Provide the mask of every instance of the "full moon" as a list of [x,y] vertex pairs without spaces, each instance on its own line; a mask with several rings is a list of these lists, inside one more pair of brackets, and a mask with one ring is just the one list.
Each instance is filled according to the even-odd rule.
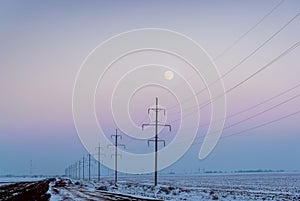
[[173,72],[168,70],[169,71],[165,71],[164,74],[164,78],[167,80],[172,80],[174,76],[174,73]]

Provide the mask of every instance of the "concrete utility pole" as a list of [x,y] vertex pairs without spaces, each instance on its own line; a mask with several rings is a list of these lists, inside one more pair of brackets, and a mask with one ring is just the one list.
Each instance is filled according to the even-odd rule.
[[33,170],[32,165],[32,160],[30,160],[30,177],[34,176],[32,175],[33,173],[32,168]]
[[154,108],[148,108],[148,116],[150,113],[150,111],[155,111],[155,121],[154,123],[146,124],[142,124],[142,129],[144,129],[144,127],[150,126],[154,126],[155,128],[155,133],[154,140],[148,140],[148,146],[151,141],[154,141],[155,143],[155,155],[154,180],[154,186],[157,186],[157,182],[158,164],[158,142],[162,141],[164,144],[165,147],[165,141],[163,140],[159,140],[158,137],[158,127],[169,127],[170,132],[171,130],[171,125],[165,124],[159,124],[159,112],[162,111],[163,111],[165,116],[166,110],[162,108],[159,108],[158,101],[158,97],[156,97],[156,101],[155,106]]
[[98,181],[100,181],[100,174],[101,162],[100,164],[101,158],[100,159],[101,154],[101,149],[103,149],[100,145],[99,143],[99,145],[96,149],[98,150]]
[[77,177],[77,166],[75,162],[73,165],[73,175],[74,173],[73,178],[76,179]]
[[89,174],[89,182],[91,178],[91,168],[90,170],[91,166],[91,154],[88,154],[88,160]]
[[118,173],[117,166],[118,168],[117,163],[117,159],[118,155],[117,152],[118,148],[116,147],[120,146],[124,148],[124,150],[126,146],[123,144],[118,144],[118,138],[122,139],[122,136],[120,135],[118,135],[118,129],[115,130],[115,135],[111,135],[111,138],[115,138],[115,142],[113,146],[115,147],[115,152],[112,156],[116,157],[115,158],[115,186],[117,183],[117,171]]
[[81,168],[80,170],[81,165],[81,161],[79,159],[78,164],[78,178],[80,181],[80,174]]
[[84,172],[84,162],[85,164],[84,155],[83,157],[83,161],[82,165],[83,173],[83,181],[84,179],[84,175],[85,177]]
[[71,177],[74,178],[74,164],[71,164]]

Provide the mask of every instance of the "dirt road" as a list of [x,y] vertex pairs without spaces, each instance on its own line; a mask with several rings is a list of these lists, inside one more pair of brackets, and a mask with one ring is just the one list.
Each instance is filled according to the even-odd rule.
[[6,185],[0,187],[0,200],[7,201],[22,201],[26,200],[37,201],[45,201],[49,200],[50,196],[51,195],[47,193],[50,181],[51,182],[55,180],[53,179],[46,179],[46,180],[31,182],[20,182],[12,184]]
[[159,201],[153,198],[139,197],[132,195],[109,192],[105,189],[95,188],[95,186],[90,186],[83,184],[79,182],[75,182],[75,183],[68,179],[63,179],[57,178],[55,179],[47,179],[39,181],[29,182],[20,182],[12,184],[8,184],[0,187],[0,200],[3,201],[53,201],[59,201],[63,200],[70,201],[107,201],[112,200],[116,201],[120,200],[141,201]]
[[98,201],[107,201],[112,200],[116,201],[120,200],[137,201],[158,201],[157,199],[147,198],[138,197],[131,195],[127,195],[110,192],[83,185],[78,182],[73,183],[68,179],[56,179],[56,181],[51,183],[50,186],[49,191],[51,192],[53,201],[54,200],[64,200],[71,201],[76,200],[81,201],[79,200]]

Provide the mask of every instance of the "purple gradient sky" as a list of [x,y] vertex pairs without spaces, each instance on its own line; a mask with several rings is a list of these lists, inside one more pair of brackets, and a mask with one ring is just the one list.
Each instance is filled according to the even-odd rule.
[[[29,174],[30,160],[33,160],[33,171],[37,174],[62,174],[65,167],[79,159],[86,152],[77,135],[72,118],[72,91],[76,75],[83,60],[99,43],[116,34],[132,29],[153,27],[169,29],[185,34],[197,42],[214,58],[277,4],[279,0],[261,1],[257,0],[233,1],[121,1],[117,3],[100,1],[71,1],[20,1],[2,0],[0,4],[0,67],[0,174]],[[221,140],[210,156],[201,162],[197,157],[200,145],[193,146],[188,153],[170,169],[181,172],[200,169],[226,170],[249,169],[273,169],[300,170],[300,162],[298,158],[300,151],[300,114],[271,125],[229,138]],[[277,94],[299,83],[300,68],[299,63],[300,48],[298,48],[227,96],[228,114],[232,114]],[[222,57],[215,62],[221,74],[237,63],[300,11],[300,2],[296,0],[287,0],[262,23]],[[300,18],[298,18],[256,54],[224,79],[225,87],[230,88],[271,60],[300,39]],[[295,99],[287,104],[231,129],[226,130],[223,135],[229,134],[276,118],[300,109],[300,99]],[[300,93],[300,89],[295,89],[282,97],[247,113],[228,120],[228,125],[265,109]],[[208,123],[209,109],[203,111],[203,123]],[[132,143],[129,149],[138,149],[146,144]],[[114,133],[114,127],[107,125],[106,130]],[[161,97],[163,103],[168,103],[166,97]],[[198,136],[203,135],[205,128],[199,131]],[[198,99],[207,99],[206,93]],[[139,113],[133,109],[132,114]]]

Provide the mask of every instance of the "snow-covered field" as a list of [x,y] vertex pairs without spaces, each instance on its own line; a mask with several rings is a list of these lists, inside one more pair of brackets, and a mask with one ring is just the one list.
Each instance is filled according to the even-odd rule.
[[[300,200],[300,174],[276,173],[266,173],[264,174],[243,174],[221,175],[183,175],[159,176],[159,184],[156,188],[152,186],[153,178],[149,175],[124,176],[119,178],[118,184],[116,187],[113,183],[113,178],[109,177],[104,177],[100,182],[94,181],[82,181],[73,180],[67,188],[61,190],[61,193],[65,194],[71,193],[74,199],[74,193],[81,197],[75,200],[91,200],[102,192],[112,192],[142,196],[156,198],[166,200],[239,200]],[[60,194],[59,192],[53,193],[50,188],[50,193],[53,194],[52,200],[59,200]]]
[[[64,178],[57,178],[50,183],[48,192],[51,196],[50,201],[71,200],[105,200],[114,196],[119,197],[123,195],[133,195],[140,200],[152,200],[147,198],[154,198],[158,200],[223,200],[221,201],[237,200],[241,201],[246,200],[250,201],[259,200],[291,200],[300,201],[300,173],[262,173],[258,174],[225,174],[215,175],[211,174],[199,175],[159,175],[159,185],[153,188],[153,179],[152,175],[135,175],[119,177],[118,184],[114,185],[113,177],[102,177],[100,183],[97,180],[87,181]],[[41,180],[44,178],[12,177],[0,177],[0,183],[5,185],[22,181],[34,181]]]

